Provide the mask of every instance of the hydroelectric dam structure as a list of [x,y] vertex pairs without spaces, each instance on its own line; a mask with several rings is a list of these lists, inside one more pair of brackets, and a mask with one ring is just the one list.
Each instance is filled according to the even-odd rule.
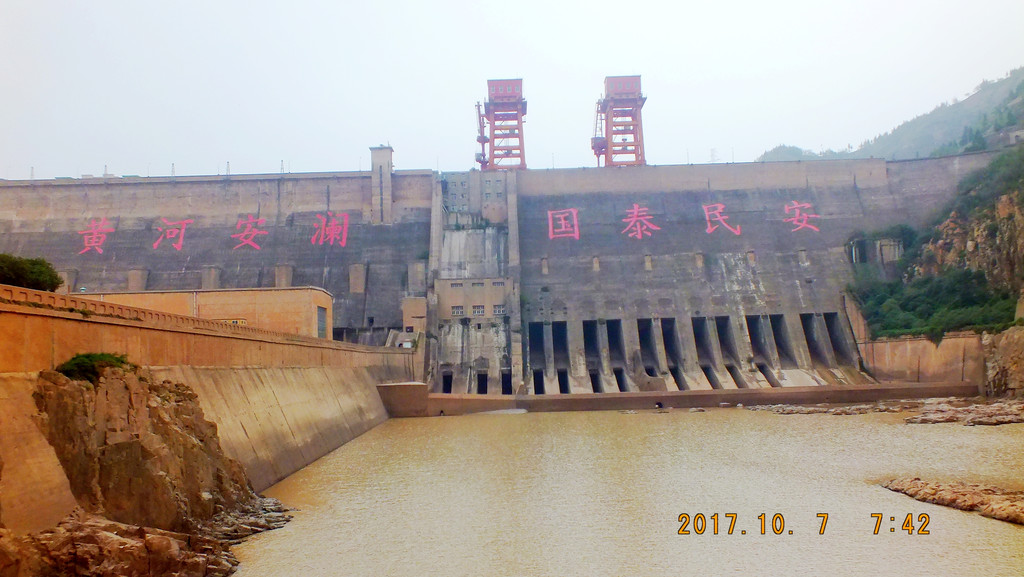
[[391,331],[420,333],[426,352],[426,380],[433,393],[516,395],[767,388],[871,383],[862,366],[844,290],[853,277],[853,264],[896,258],[899,247],[881,242],[850,242],[859,233],[900,225],[921,226],[956,194],[959,179],[989,163],[994,153],[902,161],[880,159],[692,165],[648,165],[643,147],[640,77],[608,77],[591,141],[596,168],[528,169],[523,123],[526,109],[521,80],[489,81],[487,102],[479,108],[477,168],[468,171],[394,170],[391,146],[372,147],[369,170],[342,172],[150,177],[112,176],[0,181],[0,252],[50,260],[66,282],[62,290],[87,296],[91,292],[311,286],[323,287],[333,295],[333,318],[327,320],[334,339],[381,345]]

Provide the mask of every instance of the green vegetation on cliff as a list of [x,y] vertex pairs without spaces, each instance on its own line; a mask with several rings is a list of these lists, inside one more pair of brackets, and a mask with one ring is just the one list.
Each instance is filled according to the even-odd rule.
[[[1017,277],[1003,269],[1020,259],[992,258],[993,251],[982,246],[986,243],[1017,246],[1020,239],[1001,239],[1004,229],[1018,235],[1017,229],[1000,222],[995,208],[1000,199],[1012,199],[1018,206],[1024,206],[1024,146],[1020,146],[994,159],[987,168],[969,176],[961,182],[958,196],[944,209],[931,230],[917,232],[905,226],[857,236],[870,239],[889,238],[901,240],[905,253],[896,271],[899,280],[884,280],[876,267],[858,264],[854,282],[848,289],[859,302],[874,338],[912,334],[940,338],[945,331],[964,330],[999,332],[1014,323],[1018,284],[1004,279]],[[977,231],[968,244],[966,229]],[[1012,221],[1010,214],[1002,219]]]
[[937,275],[916,278],[906,283],[899,280],[888,282],[860,274],[851,291],[860,303],[873,337],[887,337],[911,334],[940,338],[943,333],[958,330],[971,330],[995,332],[1003,330],[1012,324],[1016,305],[1016,298],[1004,291],[993,290],[988,284],[984,273],[980,271],[946,269]]
[[82,381],[87,381],[95,385],[98,381],[102,369],[110,367],[123,368],[127,366],[132,366],[125,355],[120,355],[105,353],[82,353],[77,354],[67,361],[56,367],[56,371],[73,380]]
[[51,292],[57,289],[63,282],[58,274],[49,262],[41,258],[26,259],[8,254],[0,253],[0,284],[4,284]]

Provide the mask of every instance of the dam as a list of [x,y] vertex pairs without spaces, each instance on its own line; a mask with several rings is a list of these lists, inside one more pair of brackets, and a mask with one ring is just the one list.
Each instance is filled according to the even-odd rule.
[[986,165],[993,153],[908,161],[867,160],[450,172],[395,170],[391,146],[372,147],[372,168],[366,172],[137,178],[115,177],[0,182],[0,251],[26,256],[45,255],[63,276],[66,292],[78,293],[316,286],[331,292],[333,308],[326,335],[359,344],[384,345],[390,332],[422,334],[426,351],[425,380],[433,393],[497,396],[747,389],[868,384],[857,343],[856,320],[843,296],[855,260],[883,265],[899,257],[899,247],[890,241],[853,241],[862,233],[899,225],[920,225],[955,195],[958,179]]

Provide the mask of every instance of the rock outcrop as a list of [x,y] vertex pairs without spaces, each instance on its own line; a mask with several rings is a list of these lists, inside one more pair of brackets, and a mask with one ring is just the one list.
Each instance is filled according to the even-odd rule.
[[205,537],[119,523],[80,511],[66,518],[54,529],[18,537],[5,530],[0,530],[0,577],[51,577],[73,575],[96,577],[150,576],[198,577],[223,577],[233,573],[238,563],[224,542]]
[[255,499],[240,465],[222,454],[215,424],[205,419],[195,393],[187,386],[169,382],[155,383],[135,372],[112,368],[106,370],[96,385],[82,381],[72,381],[59,373],[48,371],[42,373],[35,396],[40,415],[38,424],[55,450],[80,505],[89,512],[101,514],[114,521],[147,526],[172,531],[192,531],[219,512],[249,503]]
[[152,381],[143,371],[106,368],[96,384],[72,380],[51,370],[41,373],[35,393],[38,426],[55,451],[80,507],[53,529],[20,536],[0,526],[0,577],[17,577],[62,575],[115,576],[128,575],[219,576],[233,574],[237,563],[228,546],[249,534],[279,527],[290,519],[281,503],[254,494],[240,464],[222,454],[215,424],[206,420],[195,393],[187,385]]
[[1005,395],[1019,398],[1024,396],[1024,327],[1015,326],[995,335],[985,335],[983,342],[986,360],[986,380],[989,394],[998,396]]
[[1011,291],[1016,295],[1024,286],[1024,277],[1021,265],[1024,261],[1024,212],[1018,202],[1018,194],[1007,194],[996,199],[993,206],[976,212],[969,216],[954,212],[937,227],[937,237],[923,246],[918,273],[935,274],[945,267],[964,268],[984,271],[991,286]]
[[981,425],[997,425],[1019,423],[1024,423],[1024,401],[1004,400],[995,400],[982,403],[971,403],[967,404],[942,402],[924,404],[919,414],[904,418],[904,422],[912,424],[930,424],[937,423],[958,422],[968,426]]
[[1018,524],[1024,524],[1024,492],[1008,491],[999,488],[967,483],[936,483],[923,481],[919,478],[899,478],[882,483],[882,486],[890,490],[908,495],[920,501],[947,506],[966,511],[976,511],[985,516]]

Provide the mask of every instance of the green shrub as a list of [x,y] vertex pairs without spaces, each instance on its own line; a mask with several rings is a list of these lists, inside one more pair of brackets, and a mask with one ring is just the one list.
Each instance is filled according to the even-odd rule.
[[0,252],[0,284],[4,284],[51,292],[57,289],[63,282],[56,271],[49,262],[41,258],[22,258]]
[[107,353],[85,353],[76,355],[55,369],[72,380],[88,381],[95,385],[98,381],[102,368],[115,367],[120,368],[134,366],[127,359],[126,355],[119,355]]
[[948,269],[933,277],[919,277],[907,283],[899,281],[884,282],[869,274],[867,269],[859,269],[855,275],[855,282],[848,288],[859,302],[873,337],[890,337],[904,335],[926,335],[936,341],[943,333],[958,330],[999,331],[1013,324],[1017,298],[1007,292],[994,290],[989,286],[983,272],[979,271]]

